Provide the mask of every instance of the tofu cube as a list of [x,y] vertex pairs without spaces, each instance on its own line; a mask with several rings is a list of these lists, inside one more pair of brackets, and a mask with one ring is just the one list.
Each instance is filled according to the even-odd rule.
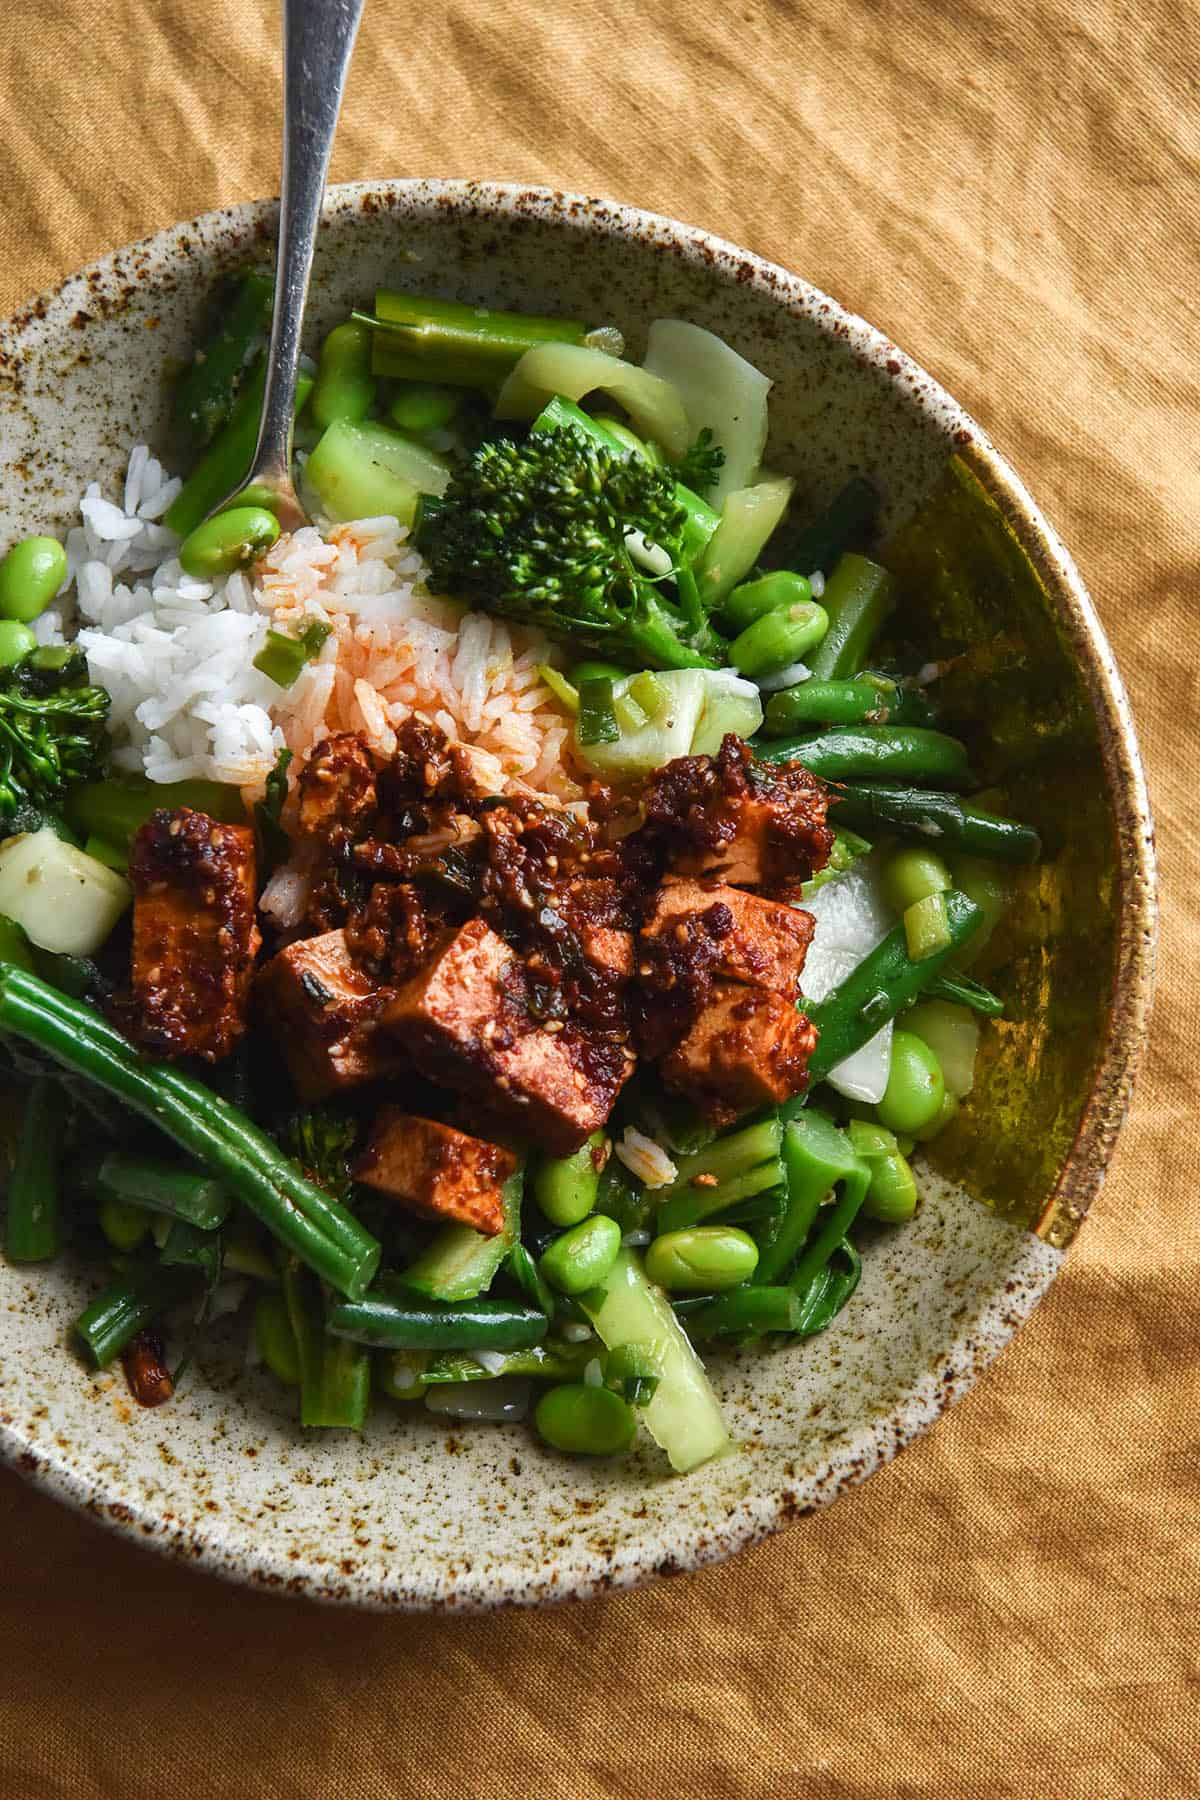
[[633,1067],[633,1056],[616,1046],[595,1044],[569,1024],[554,1020],[541,1027],[520,1010],[520,967],[511,948],[478,917],[446,937],[423,969],[395,993],[385,1012],[386,1031],[412,1064],[432,1081],[464,1095],[481,1109],[482,1116],[523,1140],[561,1155],[569,1154],[606,1121],[618,1092]]
[[357,1180],[396,1199],[420,1216],[465,1224],[489,1236],[499,1235],[504,1223],[502,1188],[518,1165],[515,1153],[440,1123],[388,1106],[375,1119],[368,1143],[354,1171]]
[[729,913],[730,930],[717,940],[720,957],[716,972],[725,980],[765,987],[794,1001],[814,926],[811,916],[788,905],[771,901],[726,884],[703,884],[694,880],[668,881],[656,894],[654,907],[642,934],[651,941],[681,927],[685,916],[705,912],[718,904]]
[[721,810],[722,816],[734,824],[734,832],[726,841],[715,847],[692,847],[673,857],[673,869],[680,875],[705,876],[737,886],[760,887],[770,886],[776,877],[779,859],[773,840],[776,810],[769,801],[739,797],[726,802]]
[[726,1123],[759,1106],[780,1103],[802,1090],[807,1079],[806,1067],[817,1040],[816,1028],[783,996],[764,988],[719,981],[685,1038],[659,1064],[666,1085],[686,1096],[712,1118]]
[[379,988],[356,966],[347,949],[344,930],[336,930],[293,943],[276,955],[258,975],[257,1003],[269,1021],[297,1090],[303,1099],[315,1101],[406,1067],[397,1047],[378,1031],[379,1017],[393,990]]

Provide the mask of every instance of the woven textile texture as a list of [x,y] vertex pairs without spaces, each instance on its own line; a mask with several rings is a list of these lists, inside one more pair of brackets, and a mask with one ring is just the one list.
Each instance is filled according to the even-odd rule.
[[[433,8],[370,0],[334,162],[334,178],[411,174],[507,177],[607,194],[703,225],[802,273],[878,324],[958,395],[1010,456],[1074,551],[1118,651],[1138,716],[1157,808],[1166,904],[1155,1029],[1131,1119],[1103,1196],[1048,1301],[966,1402],[867,1487],[724,1567],[582,1608],[444,1621],[358,1617],[230,1589],[142,1554],[0,1473],[0,1791],[7,1800],[419,1796],[891,1796],[1184,1796],[1200,1789],[1200,1383],[1196,1345],[1200,1220],[1189,1128],[1197,1097],[1200,858],[1194,814],[1200,667],[1197,609],[1200,16],[1189,0],[840,0],[746,0],[711,8],[669,0],[458,0]],[[277,21],[269,0],[9,0],[0,10],[0,314],[97,254],[204,209],[276,189]]]

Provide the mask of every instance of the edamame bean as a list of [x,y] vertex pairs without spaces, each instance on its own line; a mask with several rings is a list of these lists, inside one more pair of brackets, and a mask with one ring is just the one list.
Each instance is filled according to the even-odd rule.
[[240,506],[215,515],[197,526],[185,539],[179,550],[179,561],[185,572],[197,579],[210,580],[225,576],[257,559],[277,541],[280,531],[278,520],[262,506]]
[[903,913],[913,904],[951,889],[954,884],[944,860],[931,851],[917,847],[900,849],[889,859],[882,873],[884,899],[898,912]]
[[56,539],[46,536],[32,536],[13,545],[0,563],[0,618],[27,624],[39,616],[51,602],[67,575],[67,560],[63,545]]
[[299,1386],[301,1381],[300,1356],[286,1301],[281,1290],[269,1290],[259,1295],[256,1303],[254,1323],[256,1344],[264,1362],[279,1379],[289,1386]]
[[539,1264],[541,1274],[551,1287],[567,1295],[580,1295],[601,1284],[611,1268],[621,1247],[621,1230],[616,1221],[603,1214],[594,1214],[555,1240],[543,1254]]
[[443,429],[449,425],[459,411],[460,395],[454,389],[429,383],[414,382],[405,384],[396,395],[389,410],[394,423],[404,430],[417,433]]
[[[868,1120],[852,1120],[846,1129],[854,1151],[868,1164],[870,1178],[862,1210],[864,1215],[885,1223],[903,1223],[914,1215],[918,1196],[914,1177],[895,1135],[885,1127]],[[908,1148],[912,1148],[912,1139],[907,1139]]]
[[37,647],[37,639],[32,630],[25,624],[12,619],[2,618],[0,622],[0,667],[12,667]]
[[944,1078],[937,1056],[921,1039],[906,1031],[896,1029],[893,1038],[888,1078],[885,1092],[877,1107],[878,1120],[891,1131],[914,1136],[936,1118],[943,1105],[945,1094]]
[[960,1099],[947,1087],[941,1108],[929,1123],[914,1133],[916,1140],[923,1143],[931,1141],[952,1123],[960,1110]]
[[750,1279],[759,1261],[759,1247],[747,1232],[731,1227],[710,1226],[679,1230],[663,1234],[653,1240],[646,1251],[645,1268],[650,1279],[670,1292],[701,1293],[719,1291]]
[[371,371],[372,333],[369,327],[352,320],[334,327],[324,339],[320,352],[316,382],[311,395],[311,410],[314,420],[323,430],[337,421],[358,422],[366,416],[375,398],[375,381]]
[[564,1228],[578,1224],[593,1211],[599,1188],[600,1174],[607,1160],[607,1141],[602,1131],[596,1131],[573,1155],[563,1158],[538,1157],[532,1171],[532,1190],[537,1204],[550,1222]]
[[722,605],[722,615],[730,630],[736,633],[744,630],[761,617],[778,609],[798,604],[808,605],[813,599],[811,585],[806,578],[790,571],[777,570],[734,588]]
[[618,1453],[627,1449],[637,1431],[634,1409],[609,1388],[579,1383],[563,1383],[549,1388],[539,1400],[533,1417],[538,1434],[555,1449],[574,1454],[607,1455]]
[[150,1230],[150,1218],[145,1209],[113,1196],[108,1196],[101,1200],[98,1210],[98,1218],[102,1231],[113,1248],[123,1253],[132,1252],[140,1246]]
[[752,678],[783,668],[800,659],[822,640],[828,628],[828,617],[823,607],[813,600],[789,604],[765,614],[751,624],[735,638],[729,649],[729,662],[739,673]]

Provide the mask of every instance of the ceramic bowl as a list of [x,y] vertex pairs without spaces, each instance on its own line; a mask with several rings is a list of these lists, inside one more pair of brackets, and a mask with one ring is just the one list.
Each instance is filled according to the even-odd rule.
[[[300,1433],[289,1396],[244,1363],[242,1329],[214,1347],[168,1407],[138,1410],[119,1373],[92,1377],[71,1357],[66,1333],[89,1288],[73,1267],[0,1268],[0,1446],[38,1484],[140,1542],[235,1579],[375,1608],[479,1607],[584,1595],[721,1558],[867,1477],[966,1391],[1044,1294],[1101,1180],[1128,1097],[1149,1004],[1154,911],[1149,814],[1132,726],[1111,654],[1072,562],[1022,484],[950,396],[877,331],[795,276],[693,228],[612,203],[522,188],[458,182],[390,182],[341,186],[328,194],[309,319],[311,340],[381,283],[619,325],[636,354],[648,320],[679,314],[717,330],[773,377],[771,463],[796,474],[803,499],[818,507],[854,469],[871,474],[885,493],[885,524],[919,629],[971,674],[985,774],[1046,828],[1052,852],[987,954],[1012,1001],[960,1124],[922,1165],[923,1205],[913,1225],[869,1240],[859,1294],[827,1333],[782,1351],[724,1357],[712,1369],[741,1452],[680,1480],[647,1441],[624,1461],[569,1461],[543,1451],[525,1427],[460,1427],[416,1407],[378,1406],[364,1435]],[[167,373],[187,351],[213,285],[223,273],[271,251],[276,209],[266,202],[209,214],[103,259],[0,326],[0,543],[32,530],[65,527],[86,482],[113,480],[132,440],[166,448]]]

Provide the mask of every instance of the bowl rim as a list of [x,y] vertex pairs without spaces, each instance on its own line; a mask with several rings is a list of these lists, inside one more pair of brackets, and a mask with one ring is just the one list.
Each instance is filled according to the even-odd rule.
[[[936,380],[877,328],[801,277],[702,228],[614,200],[520,183],[457,178],[385,178],[330,185],[325,194],[324,217],[396,206],[430,216],[495,214],[522,217],[675,255],[698,269],[718,267],[781,308],[810,317],[825,334],[849,340],[853,354],[889,382],[905,382],[916,408],[942,425],[955,421],[955,444],[1034,565],[1075,653],[1093,710],[1117,849],[1119,918],[1112,988],[1104,1045],[1073,1143],[1036,1231],[1054,1250],[1066,1250],[1099,1191],[1128,1107],[1150,1016],[1157,924],[1156,874],[1151,809],[1130,705],[1110,646],[1076,564],[1016,472],[983,431]],[[519,1568],[502,1567],[489,1590],[464,1595],[449,1584],[400,1595],[363,1572],[332,1589],[323,1570],[223,1546],[219,1536],[172,1530],[149,1508],[128,1504],[113,1487],[56,1460],[16,1422],[0,1414],[0,1457],[27,1478],[130,1539],[218,1574],[278,1591],[371,1608],[461,1611],[579,1597],[722,1560],[857,1484],[925,1431],[968,1389],[1014,1334],[1054,1278],[1057,1262],[1024,1308],[1011,1314],[984,1354],[949,1372],[936,1397],[901,1426],[888,1417],[872,1428],[867,1452],[850,1467],[830,1468],[810,1504],[800,1507],[786,1488],[752,1495],[722,1533],[684,1545],[676,1556],[599,1578],[582,1573],[566,1583],[539,1587]],[[0,321],[0,336],[46,318],[74,288],[126,261],[178,257],[188,236],[222,228],[247,237],[272,231],[279,201],[268,197],[212,210],[101,256]]]

